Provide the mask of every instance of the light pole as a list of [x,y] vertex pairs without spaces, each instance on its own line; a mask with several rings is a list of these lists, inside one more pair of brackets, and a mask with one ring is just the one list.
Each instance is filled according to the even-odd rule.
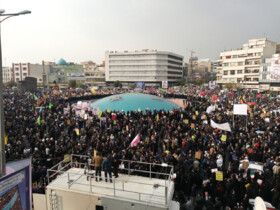
[[1,18],[0,21],[0,119],[1,117],[0,122],[0,177],[4,176],[6,173],[6,169],[5,148],[4,129],[5,129],[4,122],[4,116],[3,97],[3,89],[2,70],[2,56],[1,37],[1,23],[5,20],[11,17],[16,16],[22,15],[29,14],[32,12],[27,10],[26,10],[16,13],[5,14],[5,10],[1,9],[0,10],[0,18],[3,17],[1,16],[5,17],[1,20]]

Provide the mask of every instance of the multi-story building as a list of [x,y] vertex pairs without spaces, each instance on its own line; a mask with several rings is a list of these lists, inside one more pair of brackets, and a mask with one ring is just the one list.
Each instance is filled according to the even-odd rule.
[[280,54],[275,54],[267,56],[262,56],[260,70],[260,87],[260,91],[268,91],[266,90],[280,91]]
[[46,85],[48,82],[48,76],[46,76],[50,73],[51,69],[51,66],[49,65],[34,64],[26,63],[13,63],[12,65],[12,69],[13,81],[17,82],[22,81],[26,78],[24,77],[33,77],[37,79],[37,84],[38,86],[42,86],[44,83],[44,81]]
[[28,63],[13,63],[12,66],[13,81],[17,82],[19,81],[23,81],[25,78],[26,77],[30,76],[30,64]]
[[13,72],[11,67],[3,67],[2,70],[3,79],[3,83],[6,84],[12,81],[13,81]]
[[91,61],[86,61],[88,62],[82,62],[81,64],[83,65],[85,78],[85,84],[88,85],[101,87],[105,87],[106,86],[105,79],[105,61],[100,65],[95,65],[97,64]]
[[143,51],[127,52],[129,51],[121,52],[113,52],[113,51],[105,53],[105,63],[106,68],[105,72],[106,82],[113,85],[113,82],[119,80],[125,87],[136,82],[144,82],[146,86],[153,86],[160,85],[164,81],[168,81],[168,85],[172,85],[177,83],[177,81],[183,79],[183,56],[169,52],[166,52],[154,50],[141,50]]
[[259,89],[259,81],[261,60],[261,56],[270,55],[276,53],[276,42],[269,41],[265,38],[261,38],[259,39],[252,39],[247,42],[249,43],[244,44],[242,48],[240,49],[222,52],[220,54],[220,59],[218,63],[217,72],[218,70],[217,79],[217,84],[234,83],[242,83],[244,88]]
[[280,54],[280,44],[277,44],[276,49],[276,54]]

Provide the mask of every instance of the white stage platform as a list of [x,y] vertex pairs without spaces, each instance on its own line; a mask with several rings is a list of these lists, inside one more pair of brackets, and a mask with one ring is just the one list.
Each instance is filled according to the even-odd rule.
[[[102,181],[96,182],[94,177],[87,181],[87,177],[84,173],[84,169],[78,168],[70,168],[69,170],[65,171],[60,175],[53,181],[47,186],[53,189],[64,189],[68,191],[73,191],[83,193],[92,193],[97,195],[95,196],[107,196],[126,199],[127,200],[132,200],[140,202],[155,204],[161,206],[167,206],[169,201],[172,199],[174,189],[174,185],[173,181],[152,178],[132,175],[119,174],[119,177],[115,180],[113,176],[113,183],[107,182],[105,182],[104,173],[102,171]],[[91,171],[89,172],[95,174],[95,171]],[[70,181],[68,184],[68,179]]]

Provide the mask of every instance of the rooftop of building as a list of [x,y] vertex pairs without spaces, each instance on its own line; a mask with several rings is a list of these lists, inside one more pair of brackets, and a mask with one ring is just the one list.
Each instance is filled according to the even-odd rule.
[[185,57],[183,56],[172,52],[166,51],[159,51],[155,49],[149,50],[151,49],[143,49],[143,50],[127,51],[119,52],[121,51],[106,51],[106,53],[111,54],[117,54],[121,55],[124,54],[122,55],[131,54],[165,54],[169,55],[168,54],[176,56],[183,58]]

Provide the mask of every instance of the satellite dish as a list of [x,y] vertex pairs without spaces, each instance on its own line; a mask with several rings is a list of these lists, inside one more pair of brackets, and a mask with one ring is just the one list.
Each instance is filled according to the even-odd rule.
[[255,208],[253,209],[258,210],[266,210],[267,209],[265,204],[262,198],[260,197],[256,197],[255,199],[254,206]]

